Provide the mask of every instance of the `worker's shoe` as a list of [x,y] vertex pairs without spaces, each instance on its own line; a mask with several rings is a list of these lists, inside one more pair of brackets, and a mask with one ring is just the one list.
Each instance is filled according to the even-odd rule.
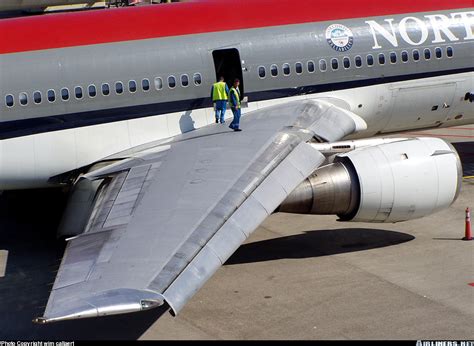
[[217,125],[219,123],[219,119],[216,119],[215,122]]
[[243,130],[239,128],[237,128],[232,129],[236,132],[240,132]]

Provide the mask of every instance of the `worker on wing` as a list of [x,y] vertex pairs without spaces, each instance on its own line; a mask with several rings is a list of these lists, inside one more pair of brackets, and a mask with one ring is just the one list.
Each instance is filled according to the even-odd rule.
[[218,83],[213,84],[211,91],[211,97],[214,104],[215,112],[215,119],[216,123],[224,124],[225,122],[224,116],[226,111],[229,92],[229,89],[227,85],[224,80],[224,77],[221,76]]
[[239,87],[240,83],[239,79],[235,79],[232,87],[230,90],[230,104],[232,112],[234,117],[232,122],[229,127],[235,131],[242,131],[240,128],[241,106],[241,97]]

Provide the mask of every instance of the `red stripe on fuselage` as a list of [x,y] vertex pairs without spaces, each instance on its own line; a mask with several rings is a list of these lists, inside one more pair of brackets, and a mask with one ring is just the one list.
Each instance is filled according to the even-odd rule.
[[31,17],[0,20],[0,54],[127,41],[144,39],[265,27],[355,18],[467,8],[473,7],[474,0],[356,0],[340,0],[336,1],[324,0],[204,0],[192,2],[121,9],[86,11],[77,13],[54,14]]

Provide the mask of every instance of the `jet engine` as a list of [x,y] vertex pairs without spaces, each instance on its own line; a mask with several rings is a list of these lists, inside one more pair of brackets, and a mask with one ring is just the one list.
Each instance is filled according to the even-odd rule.
[[452,145],[440,139],[434,138],[416,138],[368,147],[337,155],[332,163],[317,170],[292,193],[281,205],[277,211],[281,212],[322,215],[338,215],[341,221],[368,222],[400,222],[423,217],[448,207],[455,201],[459,194],[462,180],[461,162],[457,153]]

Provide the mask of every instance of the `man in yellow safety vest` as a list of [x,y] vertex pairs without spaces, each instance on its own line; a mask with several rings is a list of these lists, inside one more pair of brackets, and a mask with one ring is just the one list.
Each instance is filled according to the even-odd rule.
[[239,131],[238,132],[242,131],[240,128],[241,106],[241,99],[239,87],[240,83],[240,79],[235,79],[233,86],[230,90],[230,104],[232,112],[233,112],[234,118],[232,122],[229,127],[235,131]]
[[225,119],[224,119],[227,106],[228,97],[229,93],[229,88],[225,82],[224,77],[220,77],[219,82],[213,84],[211,91],[211,97],[214,104],[215,110],[215,122],[223,124],[225,123]]

